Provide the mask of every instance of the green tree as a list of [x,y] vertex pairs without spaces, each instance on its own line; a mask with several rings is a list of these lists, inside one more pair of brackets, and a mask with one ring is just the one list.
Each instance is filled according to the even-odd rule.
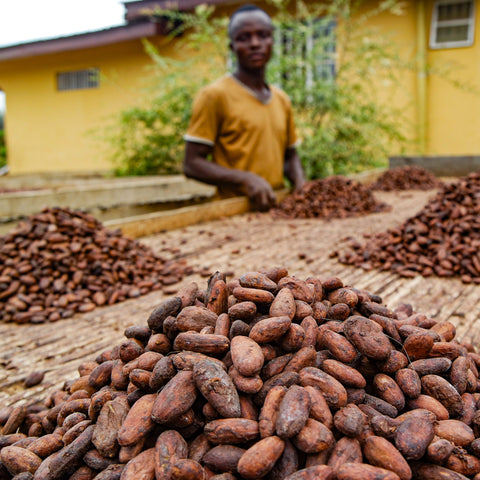
[[[398,2],[390,0],[380,2],[375,9],[362,14],[356,9],[362,2],[354,0],[334,0],[322,6],[299,0],[270,0],[277,13],[274,17],[276,26],[274,56],[269,69],[269,81],[279,84],[291,96],[299,135],[302,140],[299,151],[308,178],[318,178],[333,174],[347,174],[387,164],[387,152],[394,146],[398,152],[404,141],[401,133],[399,112],[379,103],[372,85],[386,77],[395,82],[394,67],[400,66],[392,41],[385,36],[365,27],[368,19],[383,12],[401,14]],[[215,17],[213,8],[201,6],[192,14],[157,10],[156,15],[168,20],[172,26],[172,35],[185,60],[176,60],[163,56],[148,42],[145,47],[153,61],[154,88],[149,90],[144,105],[124,110],[112,138],[116,153],[117,174],[167,174],[180,172],[183,154],[183,134],[187,129],[193,97],[200,87],[225,73],[230,62],[227,45],[226,27],[228,19]]]

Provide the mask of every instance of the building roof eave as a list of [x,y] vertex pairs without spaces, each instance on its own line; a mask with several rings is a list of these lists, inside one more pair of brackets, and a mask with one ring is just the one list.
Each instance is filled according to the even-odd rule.
[[234,4],[240,3],[239,0],[139,0],[131,2],[124,3],[126,9],[125,20],[130,21],[150,15],[157,10],[168,10],[189,11],[193,10],[198,6],[202,4],[216,6]]
[[165,25],[163,22],[158,22],[146,21],[97,31],[62,37],[20,44],[0,48],[0,62],[70,51],[92,48],[153,36],[166,34]]

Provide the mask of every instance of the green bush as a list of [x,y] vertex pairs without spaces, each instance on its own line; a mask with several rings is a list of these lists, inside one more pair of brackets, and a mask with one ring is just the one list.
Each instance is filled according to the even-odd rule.
[[[307,178],[312,179],[334,174],[345,174],[387,165],[387,152],[394,150],[398,153],[405,141],[401,134],[400,115],[389,107],[379,103],[372,85],[386,78],[394,82],[393,67],[401,66],[391,40],[365,27],[367,19],[384,11],[400,14],[398,1],[381,1],[376,9],[360,15],[355,9],[361,2],[353,0],[334,0],[322,7],[298,0],[294,2],[295,15],[287,12],[288,2],[281,0],[271,0],[272,5],[277,9],[274,56],[268,70],[269,81],[279,84],[291,97],[299,136],[302,140],[299,151]],[[151,44],[145,42],[145,47],[153,61],[154,87],[146,93],[144,105],[125,110],[121,115],[112,138],[118,175],[168,174],[181,172],[184,144],[182,137],[188,126],[192,99],[200,87],[226,73],[229,62],[226,28],[228,19],[215,17],[213,8],[201,6],[192,14],[163,11],[156,11],[157,15],[170,20],[178,28],[171,30],[178,48],[191,54],[181,55],[186,59],[181,61],[161,56]]]
[[[225,73],[225,65],[227,61],[227,43],[225,33],[227,18],[211,18],[214,9],[200,5],[193,14],[165,11],[158,11],[157,15],[171,20],[172,24],[181,25],[172,29],[171,37],[176,43],[176,48],[182,51],[183,61],[160,55],[157,49],[149,41],[144,41],[145,50],[153,61],[149,78],[154,78],[153,84],[146,88],[143,105],[127,109],[121,112],[118,122],[110,129],[114,132],[108,137],[114,148],[114,160],[117,175],[137,175],[172,174],[181,173],[184,147],[183,135],[187,129],[190,117],[193,97],[200,88]],[[205,45],[209,46],[208,55],[205,54]]]
[[379,2],[379,7],[360,14],[359,8],[363,2],[344,0],[333,0],[326,5],[307,4],[300,1],[295,2],[295,16],[287,12],[285,1],[273,2],[279,7],[277,35],[281,35],[280,51],[270,70],[271,79],[279,83],[291,97],[296,115],[297,126],[302,142],[298,149],[308,179],[317,178],[335,174],[347,174],[388,165],[388,152],[401,150],[405,140],[401,133],[401,113],[390,106],[380,102],[372,85],[377,85],[386,80],[392,83],[398,82],[394,73],[403,67],[396,53],[394,41],[366,26],[368,19],[387,11],[393,14],[402,14],[397,1]]

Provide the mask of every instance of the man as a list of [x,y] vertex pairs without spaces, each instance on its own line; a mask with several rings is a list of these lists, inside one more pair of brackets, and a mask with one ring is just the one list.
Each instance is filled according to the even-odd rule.
[[274,205],[276,200],[274,189],[282,187],[285,175],[298,190],[305,182],[303,170],[295,146],[297,141],[290,100],[283,91],[266,83],[266,67],[271,57],[273,40],[273,25],[270,17],[264,10],[252,5],[244,5],[232,14],[228,28],[230,47],[237,60],[236,69],[232,75],[227,75],[201,90],[195,99],[189,127],[184,137],[186,141],[184,165],[185,176],[217,186],[220,192],[231,191],[247,195],[259,210],[265,210]]

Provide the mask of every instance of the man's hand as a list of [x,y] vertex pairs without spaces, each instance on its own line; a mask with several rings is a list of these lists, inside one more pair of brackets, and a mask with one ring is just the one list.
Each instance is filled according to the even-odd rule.
[[264,211],[274,206],[276,202],[276,196],[270,184],[260,176],[246,171],[245,179],[243,183],[243,190],[252,202],[253,201],[258,209]]
[[184,174],[188,177],[207,183],[223,187],[230,187],[233,191],[247,195],[259,210],[267,210],[276,204],[276,197],[270,184],[261,177],[251,172],[239,170],[218,165],[206,159],[212,151],[212,147],[202,144],[187,141],[184,164]]

